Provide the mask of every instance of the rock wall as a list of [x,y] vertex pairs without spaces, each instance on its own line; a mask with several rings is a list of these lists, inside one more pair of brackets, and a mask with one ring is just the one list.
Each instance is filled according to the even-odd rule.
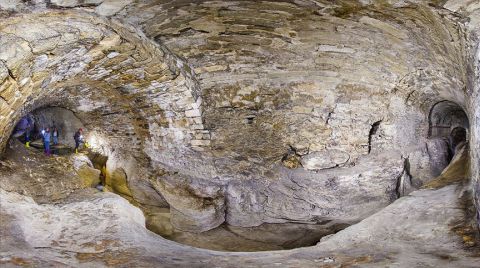
[[471,162],[472,184],[477,212],[477,218],[479,230],[480,230],[480,141],[480,75],[480,46],[476,46],[475,63],[475,73],[476,71],[475,81],[473,89],[473,94],[471,102],[471,106],[472,113],[471,120],[472,127],[470,140],[471,146]]
[[[380,1],[147,1],[137,2],[94,1],[90,5],[80,1],[57,1],[19,4],[0,14],[0,46],[8,48],[0,52],[0,133],[10,133],[16,121],[24,114],[41,107],[56,105],[73,110],[87,127],[90,142],[96,151],[108,156],[107,170],[111,173],[123,168],[133,199],[145,206],[164,206],[165,198],[172,209],[172,221],[178,228],[193,231],[204,231],[225,222],[240,226],[252,226],[264,223],[294,222],[319,223],[327,221],[354,222],[365,218],[435,176],[428,136],[430,108],[436,103],[445,100],[454,102],[466,111],[471,121],[473,147],[478,146],[477,101],[468,87],[470,59],[471,27],[463,22],[473,11],[449,0],[446,10],[436,2]],[[9,135],[1,135],[0,149],[4,148]],[[472,170],[477,179],[479,174],[473,165]],[[478,152],[472,152],[472,158],[478,159]]]
[[445,8],[455,12],[466,18],[465,25],[469,31],[470,35],[469,53],[470,57],[468,95],[468,107],[469,123],[471,124],[470,135],[470,149],[471,165],[470,169],[471,173],[473,194],[474,202],[477,209],[477,220],[479,229],[480,231],[480,144],[480,81],[480,55],[479,38],[478,34],[480,31],[480,8],[478,3],[474,1],[448,0],[444,6]]
[[[135,5],[127,7],[125,13],[116,17],[141,26],[148,37],[168,46],[173,52],[187,59],[194,69],[203,92],[205,125],[210,131],[213,174],[204,171],[202,167],[190,163],[181,167],[151,153],[152,158],[179,170],[190,181],[206,180],[224,186],[228,223],[243,226],[256,225],[262,222],[300,221],[321,221],[326,215],[343,220],[358,219],[398,196],[398,178],[405,178],[406,183],[418,186],[437,175],[428,148],[428,115],[435,102],[448,99],[466,109],[467,60],[465,30],[450,11],[425,5],[397,4],[391,6],[374,3],[366,4],[339,1],[334,4],[304,1],[266,1],[182,2],[156,1],[154,5]],[[368,192],[361,184],[359,190],[348,184],[366,175],[351,167],[371,161],[373,172],[386,165],[391,168],[380,181],[387,183],[374,193],[370,192],[357,200],[365,209],[353,214],[345,209],[351,201],[333,201],[328,184],[336,191],[343,186],[346,195],[355,196],[356,190]],[[289,172],[275,168],[283,159],[290,159],[288,167],[299,167]],[[295,178],[301,176],[316,192],[312,192],[296,184]],[[333,168],[351,179],[343,181],[335,172],[317,172]],[[392,163],[380,158],[379,153],[388,150]],[[370,207],[365,200],[372,196],[381,197]],[[144,11],[146,20],[129,15]],[[379,175],[371,175],[363,179],[368,183]],[[316,173],[305,175],[302,170]],[[333,207],[325,204],[328,199]],[[376,160],[362,160],[366,157]]]
[[[187,58],[197,73],[205,98],[205,122],[211,132],[214,157],[227,157],[226,161],[217,161],[216,166],[221,173],[238,173],[260,163],[267,166],[278,161],[292,147],[302,155],[319,153],[333,156],[346,155],[346,160],[339,164],[354,164],[359,157],[378,150],[416,146],[414,137],[425,137],[424,114],[433,101],[449,98],[461,103],[465,102],[461,92],[465,78],[464,68],[451,68],[465,62],[462,49],[464,43],[461,31],[447,14],[439,14],[422,5],[408,10],[357,4],[350,6],[345,4],[316,6],[307,2],[265,1],[260,4],[252,1],[214,3],[198,1],[194,4],[180,2],[175,4],[165,1],[165,5],[158,5],[148,10],[149,21],[142,22],[146,35],[168,46],[176,53]],[[379,123],[378,130],[372,140],[369,135],[374,123]],[[397,118],[398,113],[410,113],[404,118]],[[132,21],[139,18],[126,18]]]

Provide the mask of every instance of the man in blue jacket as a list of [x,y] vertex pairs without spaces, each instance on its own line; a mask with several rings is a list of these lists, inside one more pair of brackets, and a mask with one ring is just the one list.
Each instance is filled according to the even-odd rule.
[[50,147],[51,135],[49,127],[48,129],[47,127],[44,133],[42,130],[44,144],[45,152],[45,153],[48,157],[50,154]]

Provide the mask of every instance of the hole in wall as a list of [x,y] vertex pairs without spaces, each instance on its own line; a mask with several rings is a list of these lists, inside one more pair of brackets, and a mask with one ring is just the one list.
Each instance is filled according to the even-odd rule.
[[[89,160],[83,161],[81,158],[83,154],[74,159],[71,156],[75,142],[73,136],[78,129],[84,127],[82,122],[71,110],[61,107],[45,106],[31,111],[19,119],[12,132],[2,158],[8,163],[9,169],[0,169],[0,177],[9,179],[0,180],[1,188],[17,192],[32,197],[37,203],[58,203],[63,202],[78,191],[89,190],[96,192],[94,182],[98,180],[98,171],[93,169]],[[42,131],[48,128],[52,130],[49,135],[51,154],[46,153],[44,143],[45,135],[42,135]],[[58,130],[56,138],[54,138],[53,132],[54,127]]]
[[255,119],[256,116],[254,115],[249,115],[245,117],[245,124],[246,124],[250,125],[254,123]]
[[369,132],[368,145],[368,153],[370,154],[372,149],[372,145],[373,137],[377,132],[380,126],[380,123],[383,121],[381,120],[372,124],[371,128]]

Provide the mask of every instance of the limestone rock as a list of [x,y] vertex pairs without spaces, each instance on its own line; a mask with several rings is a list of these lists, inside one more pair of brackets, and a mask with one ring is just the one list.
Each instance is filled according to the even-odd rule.
[[341,150],[331,149],[332,150],[327,150],[319,152],[313,152],[306,155],[302,156],[302,165],[305,169],[310,170],[318,170],[336,167],[343,166],[350,158],[349,154]]
[[435,177],[439,175],[448,164],[450,160],[451,156],[450,147],[448,141],[444,139],[434,139],[427,142],[427,149],[429,154],[431,166],[431,177]]
[[[124,266],[147,267],[155,266],[178,267],[205,266],[205,264],[219,266],[268,267],[275,264],[297,267],[317,267],[325,264],[382,267],[386,265],[396,265],[402,267],[413,267],[419,263],[430,266],[453,267],[474,267],[479,263],[474,251],[464,250],[461,240],[452,230],[452,226],[462,222],[464,211],[458,204],[458,193],[463,191],[454,184],[437,190],[422,190],[400,199],[391,205],[361,222],[335,234],[321,242],[318,246],[287,251],[271,251],[260,253],[248,253],[236,254],[193,248],[163,239],[145,229],[144,218],[141,211],[119,196],[109,193],[99,193],[89,194],[78,200],[60,205],[38,205],[30,198],[14,193],[10,193],[0,189],[0,231],[2,235],[0,242],[1,264],[7,266],[29,265],[42,267],[60,264],[75,267],[109,267]],[[238,232],[240,235],[255,236],[255,233],[245,234]],[[63,254],[66,250],[73,254]]]
[[286,167],[292,169],[294,169],[300,167],[302,164],[298,155],[294,154],[289,154],[282,159],[282,164]]
[[170,218],[170,211],[166,209],[165,208],[163,212],[157,212],[150,214],[146,216],[146,227],[151,231],[161,235],[164,237],[169,237],[173,235],[174,231]]
[[[442,252],[450,257],[457,256],[454,249],[455,239],[451,234],[451,224],[462,217],[462,209],[455,206],[449,208],[450,204],[458,204],[459,200],[456,192],[466,190],[456,185],[451,185],[438,190],[424,190],[413,192],[408,196],[400,199],[393,204],[358,224],[350,227],[325,240],[317,245],[321,247],[334,248],[338,250],[348,248],[353,245],[372,248],[372,250],[381,249],[390,252],[395,251],[395,248],[402,248],[403,254],[413,254],[419,247],[430,248],[436,247],[435,252]],[[401,260],[396,264],[402,267],[408,267],[416,265],[416,260],[406,258]],[[456,265],[469,267],[468,259],[457,259],[458,263]],[[397,223],[393,226],[389,225],[392,218]],[[445,266],[452,265],[451,260],[445,262]],[[379,237],[388,237],[388,242],[384,239]],[[405,243],[411,245],[404,248]],[[448,212],[444,211],[448,207]],[[467,263],[461,264],[465,260]]]
[[297,223],[288,223],[284,224],[263,224],[259,226],[246,228],[226,225],[222,225],[216,228],[202,233],[175,232],[167,237],[174,241],[196,247],[214,250],[242,252],[265,251],[288,249],[315,245],[324,235],[343,229],[346,225],[325,224],[327,225],[313,225]]
[[18,7],[22,5],[22,1],[20,0],[2,0],[4,1],[0,1],[0,9],[7,10],[14,10],[18,8]]
[[77,173],[82,182],[82,184],[86,187],[93,187],[97,186],[100,182],[100,170],[92,168],[87,165],[84,165],[77,169]]
[[125,172],[122,168],[118,168],[106,176],[106,180],[105,182],[106,186],[114,192],[127,197],[131,198],[132,196],[131,190],[130,190],[126,173]]
[[362,159],[353,167],[346,167],[321,170],[315,173],[302,169],[288,169],[282,168],[274,169],[278,177],[268,182],[259,181],[252,179],[245,182],[233,182],[228,185],[226,190],[227,200],[227,222],[232,225],[245,227],[259,225],[264,222],[275,223],[291,222],[319,223],[326,221],[336,221],[340,223],[350,223],[355,222],[383,207],[397,198],[397,186],[398,180],[404,173],[404,161],[398,152],[387,152],[378,156],[368,156]]
[[440,175],[434,179],[428,182],[424,187],[429,188],[438,188],[454,183],[469,180],[469,173],[468,168],[470,164],[470,160],[468,154],[469,145],[465,143],[462,143],[457,146],[458,147],[458,151],[453,158],[446,168],[442,171]]
[[452,156],[449,141],[445,138],[433,138],[427,140],[423,148],[409,154],[409,171],[412,176],[413,183],[418,187],[427,182],[440,175],[443,170],[447,167]]
[[74,155],[71,157],[75,171],[76,171],[82,183],[86,187],[93,187],[97,186],[100,182],[100,175],[101,171],[94,168],[92,163],[86,155],[81,154],[79,155]]
[[418,188],[419,185],[415,184],[415,180],[414,182],[411,174],[410,173],[409,159],[405,159],[403,172],[399,177],[397,180],[397,188],[396,186],[397,197],[402,197],[407,195],[413,191]]
[[164,177],[154,185],[166,200],[170,206],[171,212],[171,221],[174,227],[181,230],[192,232],[202,232],[216,227],[223,223],[225,219],[225,201],[221,187],[213,185],[198,185],[195,187],[178,178]]
[[133,181],[127,181],[129,185],[127,185],[132,197],[134,197],[135,201],[143,205],[144,206],[149,207],[168,208],[169,206],[165,199],[157,192],[149,181],[141,180],[137,180]]
[[77,170],[86,165],[87,166],[93,168],[93,165],[91,161],[88,157],[87,155],[81,154],[74,154],[70,156],[71,161],[72,159],[73,168]]
[[122,10],[124,7],[133,2],[133,0],[103,0],[101,4],[95,9],[96,13],[97,13],[103,16],[111,16]]

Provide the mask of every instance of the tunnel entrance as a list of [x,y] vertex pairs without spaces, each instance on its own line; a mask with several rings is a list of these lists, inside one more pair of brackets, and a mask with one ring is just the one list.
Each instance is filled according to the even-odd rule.
[[[60,107],[44,107],[27,114],[19,120],[10,138],[16,138],[26,145],[41,150],[45,149],[42,139],[42,131],[44,131],[48,128],[51,132],[51,150],[53,154],[62,155],[66,155],[72,153],[72,148],[76,147],[73,137],[76,131],[80,128],[85,128],[80,119],[70,110]],[[56,129],[56,135],[52,134]]]
[[468,118],[465,112],[462,107],[455,103],[450,101],[442,101],[435,104],[431,109],[429,119],[429,138],[445,137],[449,137],[454,129],[461,128],[465,130],[469,129],[469,123]]
[[467,115],[461,106],[454,102],[450,101],[440,101],[433,105],[430,111],[429,117],[428,146],[427,146],[429,155],[431,160],[432,172],[434,176],[439,176],[452,160],[457,152],[467,143],[468,139],[469,123]]
[[[89,158],[90,150],[83,146],[78,154],[74,154],[75,141],[73,136],[77,130],[85,127],[80,119],[70,110],[60,107],[43,107],[32,111],[20,118],[11,134],[5,150],[0,159],[0,187],[12,191],[18,192],[31,197],[38,203],[57,203],[64,202],[77,193],[90,191],[97,192],[98,186],[102,181],[104,173],[101,168],[105,165],[106,157],[97,156]],[[49,135],[51,154],[46,152],[44,142],[47,127],[52,130]],[[53,128],[57,128],[57,136],[53,135]]]
[[458,145],[467,141],[467,131],[465,128],[461,127],[455,127],[451,132],[450,137],[449,135],[451,146],[452,150],[453,148],[453,153],[455,154],[457,150]]

